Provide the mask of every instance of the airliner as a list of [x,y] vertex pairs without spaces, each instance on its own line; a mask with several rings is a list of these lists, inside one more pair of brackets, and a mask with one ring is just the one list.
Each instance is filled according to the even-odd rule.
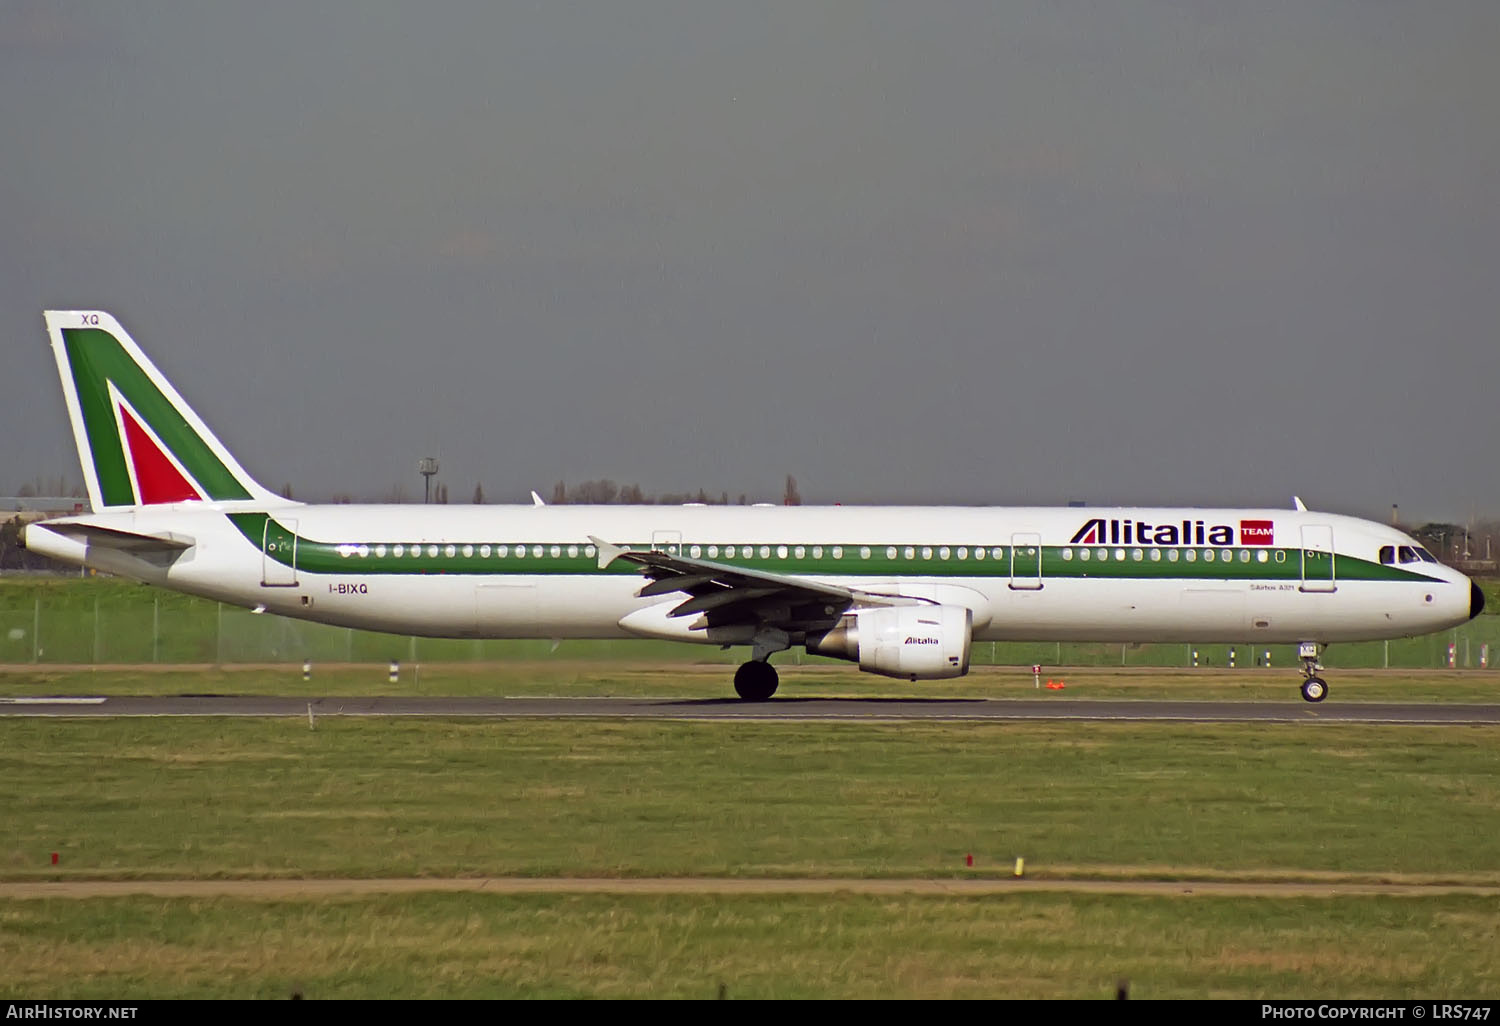
[[1484,598],[1476,585],[1390,525],[1296,507],[1292,509],[769,506],[589,506],[529,505],[313,505],[275,495],[251,477],[115,319],[103,311],[47,311],[45,320],[88,490],[90,513],[28,524],[25,545],[52,558],[262,612],[347,627],[427,637],[576,639],[651,638],[749,649],[733,683],[743,700],[767,701],[779,685],[770,657],[795,646],[857,664],[862,671],[915,682],[964,676],[975,641],[1298,643],[1304,700],[1318,703],[1328,694],[1320,660],[1328,643],[1413,636],[1452,627],[1480,614]]

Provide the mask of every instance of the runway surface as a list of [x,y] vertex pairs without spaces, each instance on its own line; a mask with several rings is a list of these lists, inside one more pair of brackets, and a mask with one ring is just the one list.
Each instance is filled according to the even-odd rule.
[[0,698],[0,716],[30,717],[233,716],[246,717],[349,716],[477,717],[481,718],[706,720],[825,722],[996,722],[1026,720],[1439,724],[1500,724],[1500,704],[1243,702],[1123,701],[1085,700],[786,698],[756,703],[730,699],[682,699],[658,697],[499,698],[411,697],[322,698],[214,695]]

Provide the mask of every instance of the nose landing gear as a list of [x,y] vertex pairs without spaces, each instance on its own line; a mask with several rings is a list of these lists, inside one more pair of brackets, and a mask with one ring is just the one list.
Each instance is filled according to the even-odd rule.
[[1302,671],[1305,678],[1300,688],[1303,699],[1313,703],[1321,702],[1326,698],[1328,690],[1326,682],[1316,674],[1323,669],[1320,662],[1321,644],[1314,642],[1304,642],[1299,645],[1299,657],[1302,663]]

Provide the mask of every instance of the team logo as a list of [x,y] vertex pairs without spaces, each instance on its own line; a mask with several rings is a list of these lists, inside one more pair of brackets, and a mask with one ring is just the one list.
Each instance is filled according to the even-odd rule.
[[1267,546],[1274,544],[1274,536],[1273,521],[1267,520],[1240,520],[1240,544],[1246,546],[1262,545]]

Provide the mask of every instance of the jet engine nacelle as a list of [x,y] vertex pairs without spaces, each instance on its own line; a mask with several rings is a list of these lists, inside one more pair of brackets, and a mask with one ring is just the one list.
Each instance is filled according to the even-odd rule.
[[968,673],[973,613],[966,607],[947,605],[917,605],[862,609],[847,615],[836,628],[821,635],[807,637],[806,646],[808,652],[857,662],[862,671],[911,680],[954,678]]

